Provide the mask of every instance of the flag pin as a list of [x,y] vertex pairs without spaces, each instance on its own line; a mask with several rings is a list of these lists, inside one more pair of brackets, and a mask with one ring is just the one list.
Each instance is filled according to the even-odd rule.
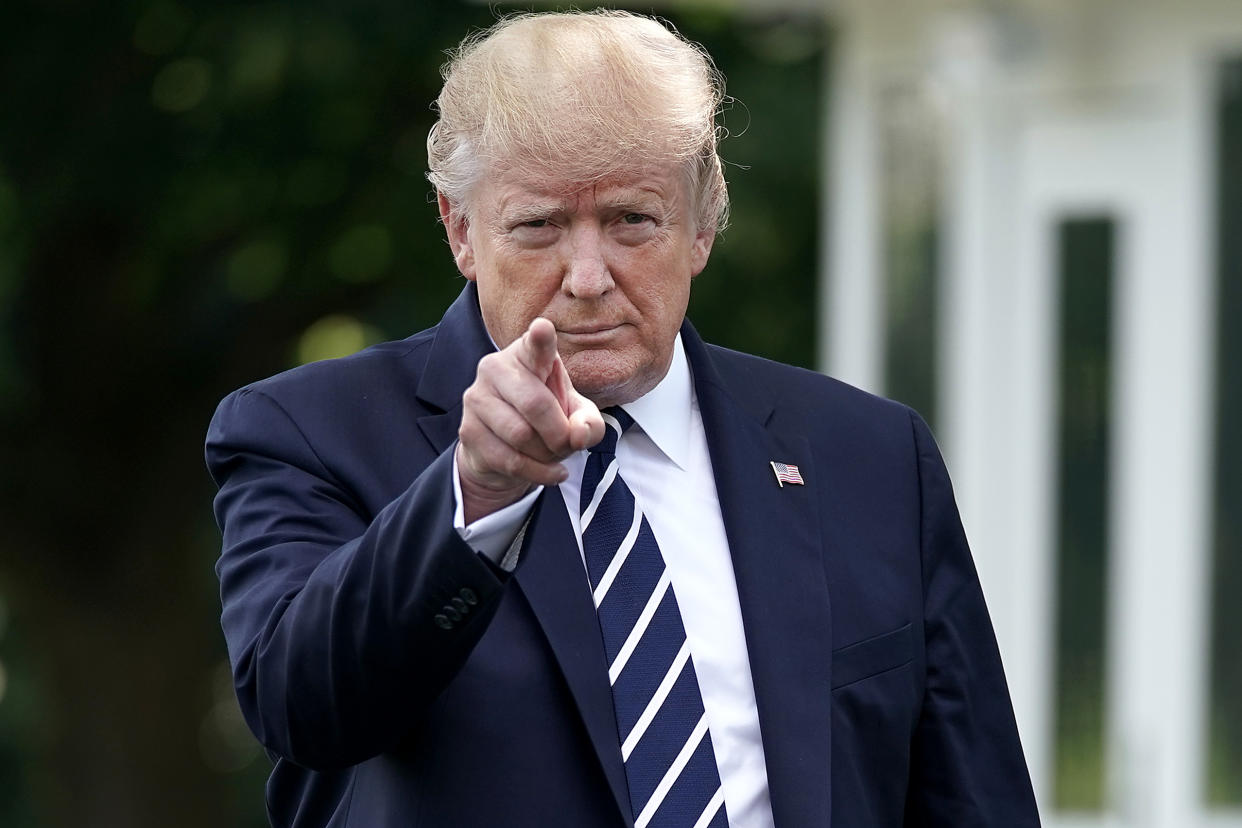
[[783,488],[785,484],[798,485],[804,485],[803,479],[796,465],[783,463],[775,461],[769,461],[774,472],[779,486]]

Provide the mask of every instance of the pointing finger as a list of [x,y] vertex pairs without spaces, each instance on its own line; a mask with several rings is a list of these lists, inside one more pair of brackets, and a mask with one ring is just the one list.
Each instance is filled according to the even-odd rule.
[[557,359],[557,342],[555,328],[551,322],[538,316],[530,325],[518,342],[517,354],[520,361],[542,381],[546,381],[552,373]]

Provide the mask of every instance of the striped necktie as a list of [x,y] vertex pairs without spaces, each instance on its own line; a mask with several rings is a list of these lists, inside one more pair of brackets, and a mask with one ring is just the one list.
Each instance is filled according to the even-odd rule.
[[606,428],[604,439],[591,449],[584,469],[580,501],[582,544],[609,667],[609,676],[635,828],[728,828],[724,798],[702,700],[680,613],[665,564],[651,529],[631,491],[619,476],[615,452],[620,436],[634,421],[619,407],[603,411]]

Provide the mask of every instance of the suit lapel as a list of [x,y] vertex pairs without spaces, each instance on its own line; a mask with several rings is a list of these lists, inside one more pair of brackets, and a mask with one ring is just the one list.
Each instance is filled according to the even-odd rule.
[[[706,432],[719,499],[734,566],[761,729],[775,824],[829,824],[831,811],[831,618],[819,523],[816,488],[825,484],[814,465],[805,436],[777,434],[768,427],[774,413],[770,397],[754,386],[754,376],[745,378],[745,393],[734,394],[729,378],[721,374],[701,341],[687,323],[682,330]],[[774,460],[798,465],[806,484],[779,486],[769,463]]]
[[632,824],[627,782],[618,739],[606,658],[585,572],[560,489],[549,487],[539,497],[528,528],[514,577],[537,618],[562,670],[627,826]]
[[418,419],[419,427],[437,454],[444,451],[456,438],[461,418],[462,395],[473,381],[479,359],[495,349],[482,322],[475,283],[469,282],[436,327],[434,338],[416,390],[417,397],[434,412]]
[[[561,668],[626,825],[632,825],[627,784],[617,735],[605,654],[582,562],[561,493],[555,488],[547,488],[537,500],[525,536],[514,580],[533,612]],[[456,439],[461,417],[461,396],[473,380],[478,359],[495,349],[482,324],[475,286],[471,282],[448,310],[437,329],[417,394],[435,412],[419,418],[418,425],[437,453],[445,451]]]

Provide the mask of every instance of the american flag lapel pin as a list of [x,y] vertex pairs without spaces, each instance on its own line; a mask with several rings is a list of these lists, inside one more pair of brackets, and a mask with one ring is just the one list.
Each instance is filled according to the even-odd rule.
[[769,461],[774,472],[779,486],[783,488],[785,484],[798,485],[804,485],[803,479],[796,465],[783,463],[775,461]]

